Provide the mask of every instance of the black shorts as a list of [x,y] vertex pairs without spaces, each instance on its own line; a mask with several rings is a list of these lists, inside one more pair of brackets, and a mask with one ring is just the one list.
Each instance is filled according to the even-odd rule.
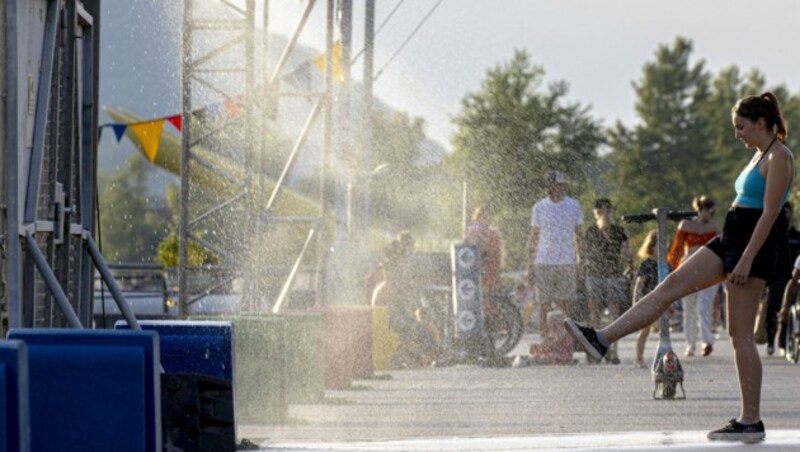
[[[722,259],[725,273],[730,274],[737,264],[748,244],[757,223],[762,213],[762,209],[735,207],[727,211],[722,233],[704,245],[712,251]],[[771,281],[779,276],[779,271],[783,266],[781,262],[783,255],[780,251],[784,246],[788,249],[787,233],[788,227],[788,221],[784,215],[780,214],[764,243],[754,259],[749,276]]]

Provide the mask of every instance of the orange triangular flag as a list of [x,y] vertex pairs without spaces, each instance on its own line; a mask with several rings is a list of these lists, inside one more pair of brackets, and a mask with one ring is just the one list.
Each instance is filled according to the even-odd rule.
[[160,144],[160,139],[164,124],[164,119],[158,119],[149,121],[130,124],[129,126],[134,132],[139,140],[145,154],[150,162],[154,162],[156,158]]

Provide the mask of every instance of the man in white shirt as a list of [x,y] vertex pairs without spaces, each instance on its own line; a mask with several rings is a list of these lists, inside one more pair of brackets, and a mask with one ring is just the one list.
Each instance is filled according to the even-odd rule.
[[[528,281],[536,290],[536,299],[540,304],[540,319],[546,319],[548,311],[557,308],[572,318],[581,316],[581,312],[576,312],[578,250],[580,249],[581,229],[583,218],[580,206],[576,200],[565,195],[564,191],[565,177],[560,171],[549,171],[545,176],[545,185],[547,197],[537,202],[532,208],[530,241],[530,259],[528,269]],[[540,332],[544,333],[546,323],[540,321]]]

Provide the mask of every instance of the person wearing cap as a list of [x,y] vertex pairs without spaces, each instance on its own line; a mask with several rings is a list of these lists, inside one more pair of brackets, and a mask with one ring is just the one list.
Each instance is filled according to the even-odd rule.
[[535,289],[536,299],[540,306],[540,331],[543,335],[547,328],[546,321],[548,311],[556,307],[570,317],[583,317],[577,305],[577,276],[578,250],[580,246],[583,217],[578,201],[566,195],[564,188],[566,180],[563,173],[559,171],[550,171],[545,174],[544,185],[547,196],[535,203],[532,208],[529,248],[528,282]]
[[[633,271],[633,255],[625,229],[613,222],[613,205],[608,198],[598,198],[595,203],[593,212],[596,223],[587,227],[582,240],[583,246],[581,250],[581,272],[584,276],[591,323],[597,327],[601,324],[603,312],[607,309],[612,321],[620,315],[629,298],[629,286],[625,274],[626,270]],[[620,364],[616,349],[613,345],[604,358],[611,364]]]

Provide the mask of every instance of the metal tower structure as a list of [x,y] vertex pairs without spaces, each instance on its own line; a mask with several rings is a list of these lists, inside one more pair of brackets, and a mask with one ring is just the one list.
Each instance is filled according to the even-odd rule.
[[[215,8],[209,7],[209,2],[185,0],[183,22],[183,118],[179,244],[180,255],[179,280],[180,314],[185,317],[191,305],[222,287],[230,288],[233,281],[242,281],[242,311],[280,310],[302,263],[311,260],[310,256],[316,254],[315,291],[319,297],[325,284],[323,259],[325,254],[327,212],[324,202],[333,130],[332,61],[335,0],[326,0],[326,57],[324,89],[318,92],[281,90],[281,79],[301,33],[317,3],[313,0],[307,1],[292,33],[274,66],[269,59],[269,0],[247,0],[243,9],[228,1],[214,2]],[[277,215],[275,209],[289,173],[320,114],[323,118],[323,139],[318,210],[313,215],[297,216]],[[305,123],[296,139],[279,177],[269,181],[264,171],[267,147],[265,141],[270,122],[275,120],[280,110],[280,101],[289,97],[302,97],[313,101]],[[274,265],[260,253],[264,244],[282,224],[291,224],[304,230],[306,239],[292,265]],[[240,131],[239,145],[218,147],[213,150],[217,155],[222,153],[242,171],[236,172],[211,156],[203,156],[198,150],[201,145],[212,147],[213,139],[233,127]],[[211,194],[193,175],[201,168],[214,173],[236,188],[232,192]],[[225,105],[238,110],[237,116],[209,121],[209,105]],[[283,278],[282,289],[273,300],[261,284],[266,275]],[[202,264],[191,262],[191,252],[197,245],[213,254],[215,262]],[[259,40],[256,31],[259,24],[262,32]],[[315,239],[317,243],[316,252],[311,245]],[[227,229],[235,222],[235,230]]]
[[139,328],[93,239],[95,227],[100,2],[96,0],[5,0],[0,3],[3,24],[0,71],[5,97],[0,105],[0,137],[5,149],[0,161],[2,184],[2,265],[2,329],[19,327],[90,327],[92,319],[93,276],[96,267],[108,285],[127,320],[134,328]]

